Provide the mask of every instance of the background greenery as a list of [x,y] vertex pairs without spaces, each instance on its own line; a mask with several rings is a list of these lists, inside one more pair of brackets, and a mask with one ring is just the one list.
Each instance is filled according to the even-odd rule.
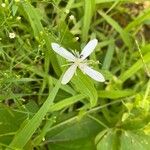
[[[45,0],[41,1],[15,0],[0,0],[0,101],[0,149],[29,150],[35,149],[40,150],[141,150],[149,150],[150,144],[150,113],[149,109],[150,95],[149,65],[150,61],[150,1],[114,0]],[[54,53],[51,48],[51,42],[61,43],[65,48],[80,51],[89,40],[97,37],[99,43],[95,50],[89,58],[95,61],[101,61],[92,67],[104,74],[106,79],[106,83],[99,83],[94,81],[85,75],[78,71],[69,84],[65,85],[60,84],[62,73],[68,68],[61,66],[67,63],[66,60]],[[14,38],[9,34],[13,32]]]

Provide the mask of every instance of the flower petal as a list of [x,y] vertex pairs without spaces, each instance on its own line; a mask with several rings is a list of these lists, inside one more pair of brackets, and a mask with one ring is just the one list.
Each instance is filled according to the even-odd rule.
[[98,42],[98,40],[96,39],[92,39],[94,40],[89,41],[85,47],[83,49],[80,55],[81,57],[82,55],[81,59],[84,60],[86,58],[92,53],[96,46]]
[[95,80],[99,82],[104,82],[105,80],[104,76],[99,72],[91,68],[85,64],[80,64],[79,68],[80,68],[82,72],[86,74]]
[[74,64],[70,66],[67,70],[63,76],[61,83],[64,84],[66,84],[70,81],[74,74],[77,68],[77,66],[78,65]]
[[58,54],[70,61],[74,61],[75,57],[72,53],[68,52],[65,48],[61,47],[59,44],[55,43],[51,43],[52,49]]

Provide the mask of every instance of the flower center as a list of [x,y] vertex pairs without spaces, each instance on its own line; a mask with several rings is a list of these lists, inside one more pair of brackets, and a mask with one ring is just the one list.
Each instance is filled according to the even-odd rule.
[[76,58],[74,62],[78,67],[83,60],[79,58]]

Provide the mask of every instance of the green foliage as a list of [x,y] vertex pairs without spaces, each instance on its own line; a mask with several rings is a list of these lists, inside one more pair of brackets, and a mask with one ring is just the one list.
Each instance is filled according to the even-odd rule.
[[[136,3],[132,0],[44,0],[40,1],[22,0],[15,0],[13,1],[0,1],[0,103],[0,149],[29,150],[35,149],[40,150],[126,150],[149,150],[150,144],[150,76],[149,70],[150,58],[150,32],[149,34],[150,22],[150,1],[143,1]],[[61,80],[64,73],[68,67],[68,62],[52,50],[51,43],[56,42],[60,44],[69,51],[75,50],[79,52],[89,40],[94,38],[98,38],[98,44],[95,50],[91,55],[89,59],[95,62],[99,61],[101,63],[92,63],[93,67],[104,75],[106,80],[104,83],[97,82],[87,76],[77,69],[76,74],[67,85],[61,85]]]

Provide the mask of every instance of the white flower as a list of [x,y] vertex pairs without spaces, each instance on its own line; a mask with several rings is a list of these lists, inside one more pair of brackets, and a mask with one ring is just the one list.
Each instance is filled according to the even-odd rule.
[[88,66],[86,58],[92,53],[96,46],[98,42],[97,39],[94,39],[88,42],[88,43],[83,49],[81,53],[81,54],[76,53],[74,55],[58,44],[56,43],[52,43],[51,45],[53,50],[60,55],[66,59],[70,62],[72,62],[72,65],[68,68],[63,77],[61,83],[63,84],[67,84],[71,79],[75,73],[77,68],[78,67],[81,71],[89,76],[95,80],[99,82],[104,82],[105,80],[104,76],[100,73],[97,71],[93,69]]
[[75,19],[74,15],[70,15],[69,18],[70,20],[74,20]]
[[9,38],[13,39],[14,38],[16,37],[16,34],[12,32],[13,33],[9,33]]
[[21,17],[19,16],[15,19],[20,20],[21,20]]
[[75,37],[75,40],[78,41],[79,39],[79,37]]
[[7,6],[5,5],[7,4],[3,3],[1,5],[3,8]]

